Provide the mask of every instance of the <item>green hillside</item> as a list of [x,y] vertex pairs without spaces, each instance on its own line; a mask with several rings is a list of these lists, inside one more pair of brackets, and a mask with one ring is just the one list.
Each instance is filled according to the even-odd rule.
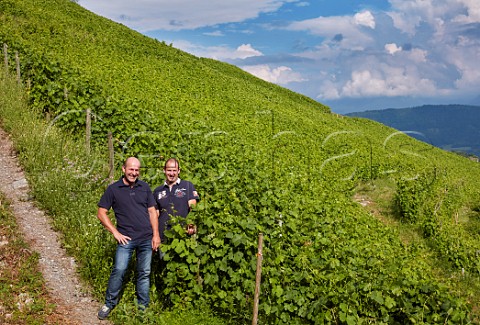
[[[156,325],[164,311],[193,306],[208,311],[230,323],[248,323],[252,315],[258,234],[263,232],[264,244],[259,319],[262,324],[382,323],[395,324],[418,323],[465,324],[476,320],[479,300],[480,194],[476,181],[480,175],[480,165],[460,156],[445,152],[371,120],[339,116],[314,100],[259,79],[231,65],[190,55],[88,12],[70,0],[0,0],[0,44],[6,44],[9,70],[15,76],[15,51],[19,54],[21,79],[29,109],[10,108],[0,101],[1,125],[11,133],[33,188],[34,199],[52,216],[56,228],[64,234],[65,247],[78,259],[81,274],[102,300],[115,247],[114,240],[95,219],[96,204],[108,182],[107,132],[113,135],[117,176],[123,159],[131,154],[139,157],[144,165],[143,177],[153,188],[162,182],[161,167],[166,157],[175,156],[181,160],[182,176],[195,184],[202,200],[189,219],[198,226],[198,236],[187,237],[180,226],[172,228],[169,244],[162,246],[169,260],[165,269],[156,266],[149,321]],[[131,322],[134,292],[131,282],[111,317],[117,324]],[[83,146],[87,109],[92,112],[92,145],[87,151]]]
[[412,131],[411,135],[422,141],[427,142],[438,147],[446,150],[460,152],[471,155],[480,156],[480,131],[478,128],[480,121],[480,106],[454,105],[423,105],[425,106],[397,109],[373,110],[361,112],[350,113],[346,116],[352,116],[368,118],[379,122],[399,130]]

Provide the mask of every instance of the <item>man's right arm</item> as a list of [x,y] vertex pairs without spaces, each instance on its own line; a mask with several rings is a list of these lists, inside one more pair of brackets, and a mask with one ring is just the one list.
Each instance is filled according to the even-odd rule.
[[110,232],[111,232],[118,243],[123,244],[127,244],[130,239],[131,241],[131,237],[125,236],[118,231],[110,219],[107,214],[108,210],[104,208],[100,207],[99,206],[97,213],[97,217],[105,228]]

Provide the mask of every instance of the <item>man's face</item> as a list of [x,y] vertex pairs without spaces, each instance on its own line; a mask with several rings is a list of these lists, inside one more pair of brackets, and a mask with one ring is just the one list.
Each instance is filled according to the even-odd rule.
[[126,161],[125,166],[121,167],[124,174],[124,179],[127,183],[131,185],[135,183],[139,176],[140,170],[140,162],[137,160],[139,159],[131,158]]
[[166,179],[167,184],[170,185],[174,184],[177,181],[178,177],[180,171],[176,162],[174,161],[169,161],[164,168],[164,171]]

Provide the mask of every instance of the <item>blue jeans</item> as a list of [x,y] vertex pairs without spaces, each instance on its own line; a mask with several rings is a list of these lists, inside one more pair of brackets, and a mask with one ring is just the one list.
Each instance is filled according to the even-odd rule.
[[149,295],[150,285],[151,261],[152,257],[152,248],[151,239],[137,239],[129,241],[127,245],[119,244],[117,246],[114,264],[108,283],[106,295],[105,305],[110,308],[114,308],[118,303],[123,283],[124,276],[126,272],[134,250],[136,251],[137,265],[137,281],[136,288],[138,304],[147,307],[149,303],[150,299]]

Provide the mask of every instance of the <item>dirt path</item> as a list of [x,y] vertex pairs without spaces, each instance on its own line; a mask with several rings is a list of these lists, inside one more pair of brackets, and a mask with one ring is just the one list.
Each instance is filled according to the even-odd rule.
[[0,189],[11,203],[11,207],[19,226],[31,248],[40,254],[39,265],[53,302],[57,305],[57,312],[66,318],[69,324],[108,324],[108,321],[99,321],[96,316],[100,303],[92,298],[81,285],[76,270],[76,264],[74,259],[66,254],[65,250],[61,246],[56,233],[51,227],[45,214],[35,206],[33,201],[29,200],[29,187],[18,161],[8,134],[0,127],[0,166],[3,176],[3,180],[0,184]]

